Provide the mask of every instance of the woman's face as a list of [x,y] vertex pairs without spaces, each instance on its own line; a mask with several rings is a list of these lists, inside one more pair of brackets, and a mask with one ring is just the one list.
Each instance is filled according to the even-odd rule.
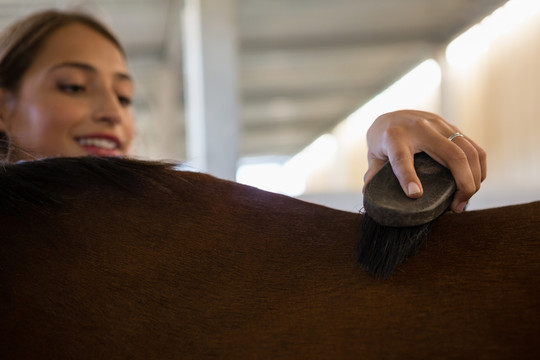
[[133,94],[133,86],[123,55],[112,42],[90,28],[78,23],[74,23],[61,28],[52,33],[44,43],[40,52],[24,75],[16,95],[0,89],[0,130],[4,131],[15,148],[9,160],[32,159],[37,157],[94,155],[101,156],[115,156],[127,154],[134,135],[134,126],[130,101]]

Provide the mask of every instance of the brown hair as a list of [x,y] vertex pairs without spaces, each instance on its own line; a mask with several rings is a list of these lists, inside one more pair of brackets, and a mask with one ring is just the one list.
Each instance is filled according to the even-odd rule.
[[87,26],[96,31],[112,42],[125,57],[125,52],[117,39],[108,28],[91,16],[86,14],[75,12],[64,12],[56,10],[46,10],[29,16],[18,21],[7,28],[0,36],[0,87],[12,91],[16,91],[23,75],[30,66],[40,50],[43,43],[55,30],[73,23],[80,23]]
[[[107,27],[91,16],[80,12],[68,12],[56,10],[47,10],[35,13],[12,24],[0,34],[0,87],[11,92],[16,92],[20,85],[21,79],[36,57],[45,41],[56,30],[74,23],[79,23],[89,27],[102,35],[113,43],[125,58],[125,53],[119,41]],[[5,133],[0,131],[0,157],[5,157],[9,141]]]

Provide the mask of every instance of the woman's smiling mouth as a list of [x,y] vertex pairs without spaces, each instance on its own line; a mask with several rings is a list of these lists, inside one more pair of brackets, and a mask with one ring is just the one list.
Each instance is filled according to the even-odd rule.
[[121,155],[121,143],[119,139],[113,136],[109,135],[90,135],[92,136],[79,137],[75,138],[76,142],[89,153],[92,155],[103,156],[116,156]]

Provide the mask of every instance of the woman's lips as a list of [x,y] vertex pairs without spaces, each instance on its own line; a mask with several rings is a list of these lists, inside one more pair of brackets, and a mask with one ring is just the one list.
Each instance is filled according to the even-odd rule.
[[117,137],[109,135],[103,135],[93,135],[80,137],[76,137],[76,142],[90,154],[100,156],[116,156],[121,155],[121,142]]

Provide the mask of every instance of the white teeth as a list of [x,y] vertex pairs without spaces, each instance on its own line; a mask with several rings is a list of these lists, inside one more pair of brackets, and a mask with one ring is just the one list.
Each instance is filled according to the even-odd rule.
[[114,141],[108,139],[100,138],[79,138],[81,139],[77,139],[77,141],[80,145],[85,146],[91,146],[105,149],[110,150],[116,149],[118,144]]

